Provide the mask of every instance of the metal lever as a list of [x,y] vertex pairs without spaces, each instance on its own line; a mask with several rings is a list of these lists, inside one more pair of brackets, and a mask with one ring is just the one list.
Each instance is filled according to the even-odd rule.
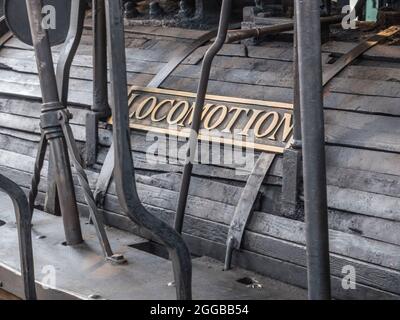
[[182,234],[184,216],[193,166],[194,157],[196,152],[202,112],[203,110],[210,75],[211,67],[214,58],[221,49],[225,42],[227,35],[232,5],[232,0],[223,0],[217,37],[213,45],[208,50],[205,55],[202,65],[200,80],[197,92],[197,96],[193,113],[193,118],[187,153],[186,164],[184,168],[179,197],[177,210],[175,220],[175,229],[178,233]]
[[[86,4],[86,0],[71,0],[71,10],[69,27],[66,39],[62,47],[57,64],[56,75],[58,94],[63,105],[67,107],[68,100],[68,96],[70,75],[70,71],[72,63],[80,42],[83,31],[85,12]],[[45,206],[48,211],[54,214],[58,211],[59,206],[57,196],[57,188],[55,180],[56,173],[55,172],[55,161],[51,156],[49,160],[48,187]]]
[[[81,164],[80,156],[68,122],[68,112],[65,105],[59,101],[58,89],[54,72],[52,56],[47,32],[41,27],[41,0],[26,0],[33,42],[38,63],[38,69],[43,98],[43,103],[41,119],[42,136],[35,165],[35,172],[32,181],[32,188],[29,196],[31,212],[37,192],[37,188],[40,178],[40,174],[46,151],[47,141],[50,145],[50,150],[55,167],[57,189],[59,195],[67,242],[70,246],[83,242],[82,237],[79,217],[68,153],[68,148],[81,185],[84,191],[85,199],[89,207],[90,214],[94,221],[97,234],[105,256],[109,260],[118,263],[126,262],[122,256],[113,254],[100,217],[97,213],[97,209],[94,198],[89,186],[86,174]],[[68,56],[61,62],[64,78],[62,89],[67,87],[69,72],[73,56],[76,50],[78,37],[76,33],[81,27],[77,19],[75,29],[75,37],[71,35],[72,42],[65,46],[70,48],[63,52]],[[75,10],[81,10],[82,0],[74,0]]]
[[15,211],[18,230],[19,246],[20,250],[21,272],[24,284],[24,291],[26,300],[36,300],[35,278],[34,271],[34,265],[31,234],[31,217],[28,202],[23,191],[13,182],[0,174],[0,190],[4,191],[13,201]]
[[106,0],[108,31],[108,43],[111,72],[111,80],[113,119],[113,134],[115,161],[114,174],[117,193],[120,204],[122,209],[130,219],[146,230],[150,232],[152,236],[165,245],[169,253],[170,258],[172,262],[175,279],[177,298],[181,300],[188,300],[192,298],[191,288],[192,274],[191,256],[186,244],[178,233],[166,223],[156,217],[147,211],[141,202],[137,192],[131,149],[130,138],[129,119],[126,64],[124,30],[122,6],[122,0]]
[[86,173],[82,165],[82,161],[74,139],[72,131],[68,121],[73,117],[67,110],[58,111],[58,116],[68,149],[71,156],[72,163],[77,173],[79,181],[82,187],[85,199],[88,205],[90,216],[90,221],[94,223],[97,235],[105,257],[110,261],[119,264],[125,263],[126,261],[122,255],[118,254],[114,254],[112,250],[100,216],[98,212],[94,197],[89,185]]
[[105,0],[92,0],[93,39],[93,104],[91,110],[86,117],[86,165],[89,166],[96,164],[97,155],[98,133],[98,123],[100,119],[105,119],[111,115],[111,111],[108,102],[108,85],[107,76],[108,72],[107,67],[107,53],[105,4]]

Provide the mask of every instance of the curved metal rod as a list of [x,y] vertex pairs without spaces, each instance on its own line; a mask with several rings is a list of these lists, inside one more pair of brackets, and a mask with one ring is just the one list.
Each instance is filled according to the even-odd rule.
[[112,104],[113,114],[113,133],[115,156],[115,163],[114,174],[117,193],[121,207],[128,217],[144,229],[150,232],[152,236],[165,245],[169,253],[170,258],[172,262],[175,279],[177,298],[181,300],[188,300],[192,298],[191,290],[192,270],[190,253],[185,243],[179,234],[172,228],[168,224],[157,218],[147,211],[141,202],[137,192],[130,141],[129,118],[126,67],[125,45],[122,6],[121,0],[106,0],[108,32],[108,39],[111,73]]
[[48,142],[45,134],[42,133],[38,148],[37,153],[34,169],[34,174],[31,180],[31,187],[29,192],[28,199],[30,210],[31,216],[33,216],[34,209],[36,197],[37,197],[39,189],[38,188],[40,183],[41,177],[41,173],[43,166],[47,149],[47,144]]
[[15,211],[18,230],[19,243],[21,267],[21,274],[23,279],[25,296],[26,300],[36,300],[35,278],[34,273],[34,265],[31,234],[31,216],[27,199],[21,188],[13,182],[0,174],[0,189],[6,193],[12,199]]
[[71,68],[72,62],[78,48],[81,38],[83,30],[84,23],[86,0],[72,0],[71,7],[70,27],[68,32],[67,37],[59,56],[59,60],[57,64],[56,76],[57,80],[57,85],[60,99],[63,105],[66,106],[68,101],[68,96],[70,68]]
[[[72,63],[80,42],[83,30],[85,11],[84,9],[86,4],[85,0],[71,0],[70,24],[67,36],[59,55],[56,71],[56,78],[58,97],[66,108],[68,101],[69,86],[70,76],[70,71]],[[57,197],[57,188],[55,180],[56,174],[54,160],[51,155],[49,160],[48,189],[46,199],[46,206],[47,210],[53,213],[57,212],[57,207],[59,207]]]
[[227,35],[232,5],[232,0],[223,0],[222,5],[218,32],[217,37],[213,45],[208,50],[205,55],[202,65],[200,80],[197,92],[197,98],[195,104],[192,125],[189,140],[189,146],[187,152],[187,156],[183,173],[175,221],[175,230],[182,234],[184,216],[193,166],[194,157],[196,152],[198,137],[201,121],[201,117],[206,96],[212,63],[214,58],[221,49],[225,42]]

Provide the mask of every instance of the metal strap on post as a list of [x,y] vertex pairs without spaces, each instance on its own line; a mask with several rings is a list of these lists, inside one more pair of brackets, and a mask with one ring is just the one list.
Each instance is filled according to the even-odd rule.
[[232,219],[228,233],[227,241],[226,245],[227,245],[224,270],[229,270],[231,267],[232,254],[234,249],[239,250],[241,246],[242,240],[246,226],[251,216],[257,196],[267,173],[271,167],[276,156],[275,154],[267,153],[261,153],[251,173],[243,190],[238,203],[236,207],[233,219]]

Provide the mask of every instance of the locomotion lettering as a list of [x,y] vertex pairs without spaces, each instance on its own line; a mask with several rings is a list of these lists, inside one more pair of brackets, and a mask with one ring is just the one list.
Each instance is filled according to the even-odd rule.
[[[202,112],[202,124],[199,139],[254,148],[255,150],[282,153],[292,136],[293,125],[292,104],[276,102],[208,95]],[[171,135],[188,137],[193,115],[196,94],[192,93],[172,90],[132,87],[130,94],[130,128]]]

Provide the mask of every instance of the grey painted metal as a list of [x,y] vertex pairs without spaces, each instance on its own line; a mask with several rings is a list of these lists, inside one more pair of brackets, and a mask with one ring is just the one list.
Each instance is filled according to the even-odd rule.
[[114,170],[115,159],[114,158],[114,145],[112,144],[107,154],[105,159],[100,173],[96,183],[96,188],[94,194],[96,202],[98,206],[102,207],[104,203],[106,194],[110,184]]
[[103,253],[107,260],[117,263],[125,263],[126,261],[122,255],[114,254],[111,248],[102,220],[102,218],[98,212],[94,197],[89,184],[87,176],[83,167],[81,158],[75,142],[71,128],[69,124],[69,119],[72,117],[67,110],[62,110],[58,112],[58,119],[59,119],[72,161],[74,167],[78,175],[79,182],[82,187],[86,203],[87,202],[91,220],[95,227],[97,236],[103,251]]
[[299,88],[298,56],[297,35],[296,10],[294,7],[294,17],[293,52],[293,133],[293,138],[290,147],[284,151],[283,160],[283,171],[284,173],[282,179],[282,195],[281,199],[282,203],[282,213],[285,215],[294,217],[298,208],[299,185],[300,181],[301,173],[301,124]]
[[20,187],[12,181],[0,174],[0,190],[4,191],[8,196],[12,199],[16,216],[17,227],[18,231],[19,246],[21,270],[21,274],[23,279],[25,296],[26,300],[36,300],[35,276],[34,271],[34,264],[31,231],[31,215],[28,202],[24,193]]
[[195,50],[209,41],[217,35],[217,30],[211,30],[189,45],[190,46],[180,48],[176,51],[173,57],[157,74],[150,82],[146,87],[159,87],[168,77],[183,61],[187,57]]
[[103,117],[107,117],[112,113],[108,103],[108,84],[107,77],[108,73],[107,66],[107,42],[106,25],[105,0],[92,0],[92,7],[93,31],[93,102],[92,111],[99,114]]
[[108,102],[108,81],[107,58],[107,46],[105,6],[104,0],[92,0],[92,7],[93,33],[93,104],[91,110],[87,115],[86,120],[86,164],[89,166],[95,164],[97,159],[98,125],[99,119],[104,119],[111,115],[111,111]]
[[234,249],[238,250],[240,249],[245,229],[248,222],[254,209],[254,205],[261,187],[266,175],[271,167],[276,156],[275,154],[267,153],[261,153],[259,156],[243,190],[238,203],[235,209],[234,215],[229,228],[227,240],[227,246],[224,270],[228,270],[231,269],[232,254]]
[[113,118],[113,131],[115,162],[115,167],[114,172],[116,188],[120,205],[122,209],[129,218],[145,230],[149,231],[152,236],[166,246],[172,263],[175,279],[177,298],[187,300],[192,298],[192,266],[190,253],[185,243],[179,234],[166,223],[149,213],[142,204],[138,195],[135,177],[135,171],[132,165],[133,161],[132,157],[130,139],[129,119],[125,46],[124,30],[122,6],[122,1],[110,0],[106,0],[109,56],[110,57],[112,102]]
[[293,84],[294,82],[293,105],[293,120],[294,124],[293,133],[293,140],[292,147],[296,149],[301,148],[301,117],[300,113],[299,80],[299,67],[298,46],[297,31],[297,27],[296,18],[297,20],[296,8],[294,8],[294,24],[293,47],[293,75],[294,79]]
[[45,134],[41,133],[41,138],[39,143],[36,157],[34,170],[34,174],[31,181],[31,185],[28,197],[29,206],[31,215],[33,215],[34,210],[35,200],[38,194],[38,189],[40,181],[41,175],[41,171],[43,167],[44,162],[47,149],[48,142]]
[[320,21],[320,10],[319,1],[298,0],[296,4],[297,16],[297,30],[299,57],[300,100],[302,124],[303,159],[305,219],[306,225],[307,266],[309,299],[331,299],[328,226],[327,210],[326,168],[325,161],[325,137],[322,92],[321,32]]
[[41,127],[46,135],[50,145],[50,151],[55,160],[56,176],[56,180],[61,210],[63,218],[67,243],[70,245],[76,245],[83,241],[82,236],[71,171],[66,147],[62,132],[60,125],[55,122],[54,116],[54,112],[65,108],[59,101],[58,90],[54,70],[52,55],[47,31],[42,28],[42,2],[38,0],[27,1],[26,0],[31,32],[35,51],[43,102],[41,120]]
[[332,79],[363,54],[370,49],[386,40],[391,36],[397,35],[400,31],[400,26],[394,26],[372,36],[365,40],[360,43],[347,53],[343,55],[332,65],[324,72],[322,82],[324,87],[326,87]]
[[201,121],[201,116],[205,101],[212,63],[214,58],[221,49],[225,42],[227,35],[232,5],[232,0],[223,0],[222,5],[217,38],[211,47],[207,51],[204,57],[202,65],[196,100],[193,113],[193,118],[185,164],[182,179],[178,203],[175,220],[175,230],[180,233],[182,233],[183,223],[189,188],[193,167],[193,163],[198,143],[198,137]]
[[70,19],[69,27],[67,36],[63,45],[59,56],[59,60],[57,64],[56,75],[57,85],[60,99],[63,105],[67,106],[68,102],[68,97],[70,73],[72,62],[78,48],[83,30],[86,4],[86,0],[71,0]]
[[[245,29],[236,31],[229,31],[227,36],[226,43],[231,43],[251,38],[259,38],[262,36],[270,35],[284,32],[294,30],[294,22],[284,23],[278,24],[249,29]],[[343,19],[343,15],[334,15],[336,16],[322,17],[320,18],[320,22],[327,25],[332,24],[338,23]]]

